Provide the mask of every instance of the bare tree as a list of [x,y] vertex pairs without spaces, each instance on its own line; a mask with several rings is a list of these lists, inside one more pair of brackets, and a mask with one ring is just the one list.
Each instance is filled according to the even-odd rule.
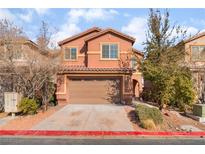
[[[11,57],[15,56],[15,52],[17,53],[18,48],[18,44],[13,44],[13,42],[17,42],[17,37],[18,39],[22,38],[23,34],[22,30],[16,26],[11,22],[7,21],[9,20],[3,19],[5,20],[0,20],[0,111],[4,110],[3,109],[4,103],[4,97],[3,93],[6,91],[12,91],[13,89],[13,84],[12,80],[13,78],[12,73],[7,70],[9,69],[5,67],[6,63],[4,62],[9,63]],[[5,54],[5,51],[7,51],[7,54]]]
[[[34,43],[30,41],[23,35],[22,30],[7,20],[2,20],[0,23],[0,27],[1,45],[0,43],[1,49],[0,72],[1,76],[0,81],[0,87],[9,87],[9,91],[10,90],[17,92],[22,93],[24,97],[32,98],[41,100],[42,104],[44,105],[46,110],[49,100],[54,93],[55,89],[55,76],[58,70],[58,67],[49,54],[45,55],[42,54],[42,49],[40,48]],[[24,46],[27,42],[29,45]]]
[[36,99],[40,99],[46,110],[49,101],[55,91],[55,76],[57,72],[58,68],[58,66],[48,57],[43,56],[38,53],[35,52],[37,51],[30,51],[29,54],[27,50],[27,53],[25,57],[25,62],[24,66],[19,67],[14,63],[12,63],[12,67],[8,66],[13,69],[11,70],[14,74],[15,78],[15,90],[24,94],[25,97]]
[[54,48],[54,46],[51,41],[51,36],[55,33],[56,33],[57,30],[56,29],[51,27],[52,26],[48,26],[50,25],[44,21],[43,22],[42,20],[41,25],[39,29],[39,34],[37,36],[37,43],[43,54],[47,54],[48,53],[49,45],[52,48]]

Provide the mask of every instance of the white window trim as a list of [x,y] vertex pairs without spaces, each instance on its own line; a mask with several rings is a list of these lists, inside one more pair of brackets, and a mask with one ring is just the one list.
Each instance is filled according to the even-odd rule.
[[[192,55],[193,51],[193,47],[199,47],[197,48],[204,47],[205,49],[205,45],[191,45],[191,61],[195,62],[200,61],[205,61],[205,60],[195,59],[194,61],[193,57],[193,53]],[[198,54],[198,56],[199,56],[199,55]]]
[[[100,43],[100,48],[101,52],[100,50],[101,54],[100,52],[101,56],[100,59],[103,60],[119,60],[120,56],[120,47],[119,42],[104,42]],[[103,58],[102,56],[102,51],[103,53],[102,48],[102,46],[105,45],[109,45],[109,46],[113,44],[116,44],[118,47],[118,51],[117,56],[119,57],[115,58]],[[110,53],[110,52],[109,51],[109,53]]]
[[24,50],[22,43],[21,45],[21,50],[22,50],[21,54],[21,58],[19,59],[13,58],[13,61],[18,62],[22,62],[26,61],[25,56],[23,53],[23,48]]
[[[130,59],[130,62],[131,68],[135,68],[137,67],[137,58],[134,56],[133,55]],[[135,60],[135,66],[133,67],[133,60]]]
[[[75,46],[68,46],[64,47],[64,53],[63,51],[64,55],[63,54],[64,57],[64,61],[77,61],[78,59],[78,48]],[[76,48],[76,59],[66,59],[65,56],[66,48]],[[71,55],[71,54],[70,53],[70,55]]]

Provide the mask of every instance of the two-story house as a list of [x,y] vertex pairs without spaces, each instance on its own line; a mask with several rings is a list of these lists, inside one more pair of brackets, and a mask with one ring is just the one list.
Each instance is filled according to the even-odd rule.
[[185,62],[188,67],[189,65],[189,67],[192,72],[194,81],[195,81],[195,86],[197,90],[198,96],[200,99],[202,96],[202,94],[205,89],[204,90],[205,86],[205,32],[201,33],[198,33],[200,34],[196,35],[185,41],[184,40],[185,46]]
[[61,48],[61,60],[62,68],[58,75],[57,82],[57,98],[59,102],[74,103],[104,104],[105,103],[126,103],[130,101],[134,97],[139,97],[143,84],[143,79],[141,74],[138,70],[138,64],[135,63],[139,60],[142,60],[143,54],[132,47],[136,39],[125,34],[110,28],[105,29],[101,29],[97,27],[93,27],[83,32],[68,38],[58,43]]

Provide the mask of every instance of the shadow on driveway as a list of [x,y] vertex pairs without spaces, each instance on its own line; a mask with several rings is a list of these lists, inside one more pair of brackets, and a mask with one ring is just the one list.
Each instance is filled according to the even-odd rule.
[[79,104],[71,104],[67,105],[63,108],[49,117],[33,127],[32,130],[62,130],[89,131],[134,131],[132,124],[128,118],[123,106],[120,106],[112,104],[89,105]]

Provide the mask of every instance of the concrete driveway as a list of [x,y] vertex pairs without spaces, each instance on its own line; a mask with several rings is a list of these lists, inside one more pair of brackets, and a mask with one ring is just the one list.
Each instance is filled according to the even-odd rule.
[[132,124],[129,120],[123,106],[119,106],[111,104],[105,105],[95,105],[69,104],[49,117],[33,127],[32,129],[35,130],[68,130],[89,131],[134,131]]

